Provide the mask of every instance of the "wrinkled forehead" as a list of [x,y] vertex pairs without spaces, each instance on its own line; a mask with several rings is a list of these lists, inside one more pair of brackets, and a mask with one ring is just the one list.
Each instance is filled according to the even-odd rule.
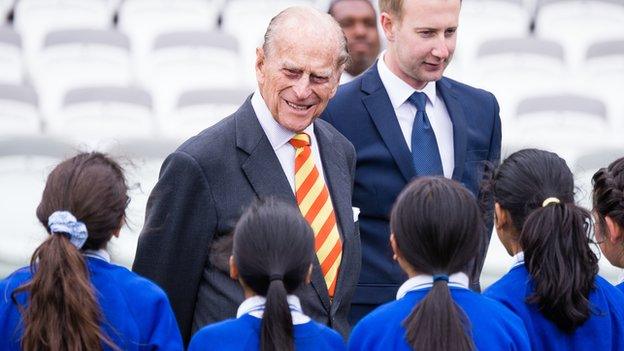
[[335,41],[328,40],[328,37],[313,36],[311,37],[294,36],[283,36],[276,38],[271,53],[267,55],[267,59],[283,68],[296,69],[310,71],[317,73],[325,73],[322,75],[329,75],[337,69],[339,59],[340,49]]

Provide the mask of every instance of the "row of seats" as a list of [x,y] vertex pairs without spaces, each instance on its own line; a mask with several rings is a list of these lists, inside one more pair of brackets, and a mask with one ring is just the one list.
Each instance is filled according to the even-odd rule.
[[[0,238],[0,279],[18,267],[26,264],[33,251],[47,235],[35,215],[35,210],[41,196],[47,175],[59,161],[78,152],[92,149],[82,145],[69,143],[64,139],[45,136],[23,136],[21,137],[0,137],[0,193],[4,195],[0,197],[0,221],[3,225]],[[114,262],[130,267],[133,260],[139,234],[143,225],[146,204],[150,192],[156,183],[160,166],[165,157],[177,147],[178,143],[168,140],[148,138],[149,139],[129,139],[97,148],[111,154],[124,166],[130,188],[129,194],[131,199],[127,212],[127,222],[118,238],[114,238],[108,246]],[[585,206],[590,207],[589,195],[591,190],[590,177],[598,168],[603,167],[622,155],[623,147],[616,149],[603,149],[581,155],[574,159],[568,159],[568,163],[574,172],[578,188],[577,199]],[[482,277],[483,286],[487,286],[505,273],[512,261],[493,232]],[[600,260],[601,273],[612,282],[618,281],[620,272],[608,264],[605,259]]]
[[0,85],[0,135],[37,135],[42,134],[62,136],[67,139],[93,144],[104,143],[112,139],[161,136],[179,141],[189,137],[210,126],[236,110],[251,92],[251,90],[235,89],[202,89],[186,91],[181,94],[170,114],[161,118],[154,114],[154,105],[152,97],[147,91],[137,88],[104,86],[74,89],[67,92],[57,113],[44,119],[38,107],[36,92],[31,88],[23,86]]
[[[243,89],[204,89],[192,90],[182,93],[170,113],[166,115],[155,114],[152,97],[147,91],[136,88],[110,87],[95,87],[70,90],[64,97],[62,104],[57,113],[47,118],[43,119],[37,106],[37,96],[32,88],[20,86],[0,85],[0,135],[35,135],[42,134],[63,136],[69,139],[95,144],[104,143],[112,139],[159,136],[181,141],[210,126],[235,111],[252,91]],[[564,93],[527,96],[520,100],[513,114],[509,113],[503,114],[503,133],[507,143],[517,148],[532,145],[550,148],[557,146],[560,152],[576,155],[580,151],[585,151],[600,147],[624,146],[621,135],[624,131],[624,119],[609,116],[607,105],[601,100],[588,95]]]

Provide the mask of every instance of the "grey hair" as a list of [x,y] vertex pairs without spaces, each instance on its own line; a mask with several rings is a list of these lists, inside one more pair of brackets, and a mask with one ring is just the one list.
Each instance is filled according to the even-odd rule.
[[338,45],[340,49],[336,65],[337,67],[346,66],[350,61],[350,57],[348,49],[346,37],[340,26],[333,17],[328,14],[319,11],[313,8],[304,6],[294,6],[283,10],[271,19],[265,33],[262,48],[266,56],[269,55],[273,48],[277,35],[280,31],[280,28],[290,17],[298,15],[304,20],[314,17],[320,20],[319,22],[325,21],[328,26],[327,29],[334,33],[338,41]]

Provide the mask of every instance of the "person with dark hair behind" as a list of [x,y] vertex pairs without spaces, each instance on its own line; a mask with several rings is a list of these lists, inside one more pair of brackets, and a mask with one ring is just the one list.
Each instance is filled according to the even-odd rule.
[[515,262],[510,271],[486,290],[484,294],[503,303],[521,318],[529,334],[533,350],[624,350],[624,295],[605,280],[598,276],[598,259],[591,247],[591,214],[574,203],[574,178],[565,161],[554,153],[533,149],[525,149],[511,154],[495,171],[490,186],[495,206],[495,227],[501,241]]
[[[611,163],[607,168],[603,168],[597,171],[592,178],[593,190],[592,194],[593,202],[593,212],[597,223],[596,228],[596,237],[598,241],[602,252],[611,264],[620,268],[624,268],[624,157]],[[624,292],[624,283],[620,283],[617,287]]]
[[440,177],[420,177],[413,181],[402,191],[393,207],[390,220],[391,231],[390,242],[396,261],[410,278],[399,288],[396,301],[381,306],[362,319],[353,329],[349,343],[349,350],[500,350],[530,350],[528,336],[520,320],[502,305],[468,289],[469,279],[466,273],[470,262],[478,253],[480,235],[474,234],[484,230],[479,207],[473,195],[456,181]]
[[231,319],[207,326],[199,330],[192,338],[189,347],[189,351],[197,351],[209,348],[217,350],[259,350],[263,351],[314,350],[344,350],[345,346],[342,337],[335,331],[312,320],[303,313],[299,299],[294,293],[305,284],[310,284],[314,254],[314,234],[311,228],[296,207],[272,198],[256,201],[243,213],[234,230],[233,252],[230,261],[230,276],[241,284],[246,298],[238,308],[237,319]]
[[59,164],[49,175],[36,215],[50,235],[34,252],[29,267],[21,268],[0,282],[0,340],[2,350],[70,350],[74,351],[109,350],[183,350],[182,339],[172,310],[164,292],[154,284],[122,267],[111,264],[105,248],[112,236],[118,236],[125,219],[125,213],[129,198],[122,168],[102,153],[82,153]]

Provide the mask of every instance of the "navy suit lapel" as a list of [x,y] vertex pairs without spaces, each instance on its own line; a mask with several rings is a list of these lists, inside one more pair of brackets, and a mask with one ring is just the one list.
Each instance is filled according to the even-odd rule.
[[237,112],[236,119],[236,144],[239,149],[245,152],[247,156],[241,159],[241,167],[251,185],[258,197],[262,198],[270,196],[277,196],[296,205],[296,200],[284,172],[275,172],[282,169],[281,165],[255,114],[249,97]]
[[369,95],[363,97],[362,100],[384,142],[394,159],[397,165],[406,181],[411,180],[415,175],[412,157],[403,135],[397,118],[387,93],[378,74],[377,63],[372,68],[367,71],[363,77],[362,84],[362,90]]
[[[351,181],[350,172],[346,163],[346,156],[341,153],[340,148],[333,146],[332,135],[322,123],[315,123],[315,133],[317,140],[323,166],[323,170],[337,220],[339,232],[343,243],[343,250],[352,246],[348,241],[353,239],[352,235],[345,235],[345,231],[353,229],[353,220],[351,202]],[[318,269],[313,274],[313,285],[319,294],[325,306],[329,309],[330,304],[327,288],[319,265]],[[343,290],[344,281],[346,272],[341,270],[338,276],[338,280],[332,308],[336,308],[339,304],[341,296],[339,292]],[[319,264],[317,259],[315,264]]]
[[452,178],[457,181],[461,181],[464,170],[465,160],[466,156],[467,140],[466,121],[463,110],[459,101],[453,91],[450,82],[445,78],[443,78],[437,82],[437,89],[443,99],[453,125],[454,162],[454,169]]

